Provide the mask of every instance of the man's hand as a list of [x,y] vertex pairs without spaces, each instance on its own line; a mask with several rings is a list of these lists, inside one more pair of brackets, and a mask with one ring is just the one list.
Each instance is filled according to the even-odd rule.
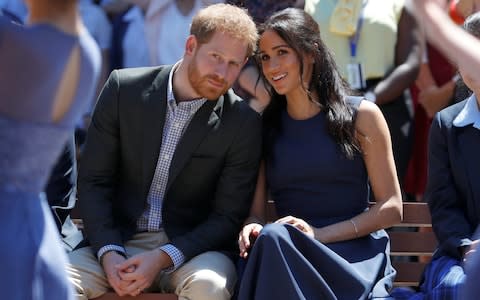
[[159,249],[155,249],[134,256],[115,266],[121,280],[132,283],[123,289],[127,295],[136,296],[141,293],[144,289],[149,288],[160,271],[173,265],[171,258],[163,251]]
[[114,290],[119,296],[123,296],[127,295],[125,289],[133,282],[123,281],[120,277],[117,267],[115,266],[122,263],[127,260],[115,251],[110,251],[103,255],[102,262],[102,266],[106,274],[108,282]]
[[263,227],[263,226],[257,223],[251,223],[244,226],[239,235],[238,242],[240,253],[240,257],[245,258],[248,256],[248,251],[251,247],[254,241],[258,236]]

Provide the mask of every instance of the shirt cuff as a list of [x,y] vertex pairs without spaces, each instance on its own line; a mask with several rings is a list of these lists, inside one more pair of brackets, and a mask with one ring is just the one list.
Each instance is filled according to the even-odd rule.
[[171,259],[174,265],[164,270],[166,273],[170,273],[174,271],[180,267],[185,261],[185,257],[181,251],[177,248],[171,244],[167,244],[165,245],[160,247],[159,249],[165,252]]
[[97,253],[97,258],[100,262],[101,257],[107,252],[112,251],[117,251],[125,254],[125,258],[127,256],[126,253],[126,249],[125,251],[124,247],[116,245],[106,245],[99,249],[99,250]]

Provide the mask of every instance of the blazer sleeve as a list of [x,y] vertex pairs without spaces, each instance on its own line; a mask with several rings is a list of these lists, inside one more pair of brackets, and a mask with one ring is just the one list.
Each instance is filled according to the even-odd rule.
[[259,115],[250,110],[243,120],[243,124],[237,130],[236,135],[228,150],[221,173],[218,179],[212,207],[212,211],[206,220],[187,233],[173,238],[171,242],[176,247],[184,254],[187,260],[203,252],[216,249],[220,246],[225,244],[234,245],[242,225],[249,212],[259,166],[261,149],[261,123]]
[[90,243],[96,253],[102,246],[111,244],[123,246],[120,231],[115,226],[112,213],[112,203],[115,197],[117,182],[119,151],[118,95],[119,87],[119,80],[117,71],[113,71],[106,83],[99,97],[88,132],[85,147],[79,165],[78,194],[78,203],[81,215],[84,221],[85,230]]
[[428,165],[428,182],[425,196],[429,206],[432,218],[432,225],[437,238],[439,242],[439,250],[455,258],[462,259],[462,253],[459,247],[471,245],[471,229],[465,213],[466,205],[465,200],[460,195],[457,189],[454,178],[454,169],[451,164],[452,162],[450,158],[453,154],[453,147],[448,141],[448,135],[453,134],[451,126],[447,126],[446,121],[441,119],[442,113],[438,113],[432,123],[429,136]]

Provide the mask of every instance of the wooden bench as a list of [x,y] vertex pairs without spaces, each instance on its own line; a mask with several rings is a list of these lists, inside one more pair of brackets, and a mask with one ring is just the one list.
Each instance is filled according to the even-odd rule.
[[[431,229],[431,217],[427,203],[411,202],[404,202],[403,207],[403,221],[392,228],[405,228],[410,231],[397,231],[387,230],[391,240],[391,250],[392,264],[397,271],[397,275],[394,284],[396,286],[404,286],[417,287],[422,273],[428,261],[418,261],[421,256],[430,259],[437,246],[437,240],[434,233]],[[416,258],[417,261],[407,261],[397,260],[396,258],[409,256]],[[428,231],[424,232],[418,231],[418,228],[428,228]]]
[[[437,241],[433,231],[419,232],[417,228],[431,228],[431,217],[427,203],[411,202],[403,202],[403,218],[402,222],[387,230],[389,234],[391,242],[391,255],[392,263],[398,274],[395,279],[394,286],[399,286],[418,287],[419,281],[427,262],[417,261],[421,257],[426,257],[430,259],[437,245]],[[273,201],[268,202],[266,212],[268,221],[277,219]],[[409,261],[404,257],[411,257],[415,261]],[[400,231],[393,229],[398,227]]]
[[[403,221],[391,228],[402,228],[409,231],[396,231],[388,229],[391,241],[391,252],[392,264],[397,271],[397,275],[395,279],[394,286],[402,286],[417,287],[422,273],[427,262],[398,260],[399,257],[431,257],[437,245],[436,237],[432,231],[426,232],[418,232],[417,228],[431,228],[431,218],[427,203],[409,202],[403,202]],[[179,298],[174,294],[165,294],[145,293],[135,297],[121,297],[112,292],[110,292],[94,300],[122,300],[126,299],[145,300],[175,300]],[[276,214],[273,201],[269,201],[266,212],[267,214],[267,220],[276,220]],[[81,219],[75,219],[76,223],[81,227]]]

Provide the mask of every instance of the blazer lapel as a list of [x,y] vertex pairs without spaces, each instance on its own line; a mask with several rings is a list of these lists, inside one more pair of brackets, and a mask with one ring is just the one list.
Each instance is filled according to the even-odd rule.
[[168,77],[172,66],[161,69],[150,88],[145,91],[142,97],[143,113],[143,130],[141,134],[143,135],[142,156],[143,199],[147,199],[148,194],[155,170],[159,154],[162,141],[163,131],[166,113],[167,100],[166,102],[167,93]]
[[212,128],[216,128],[219,126],[223,110],[224,96],[221,96],[216,102],[212,101],[208,101],[197,111],[184,133],[177,146],[170,166],[168,182],[166,188],[167,192],[172,183],[188,161],[191,156],[205,136]]

